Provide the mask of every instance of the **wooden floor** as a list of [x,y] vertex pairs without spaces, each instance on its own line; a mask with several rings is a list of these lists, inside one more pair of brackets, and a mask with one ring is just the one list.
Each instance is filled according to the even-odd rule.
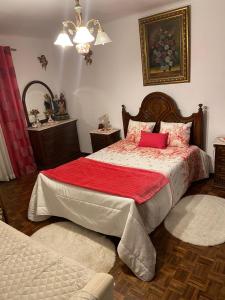
[[[154,245],[155,245],[157,252],[156,276],[152,282],[143,282],[136,278],[131,272],[118,258],[114,267],[111,272],[115,280],[115,300],[136,300],[138,299],[149,300],[167,299],[170,300],[184,299],[215,300],[225,300],[225,244],[213,247],[201,247],[188,244],[180,241],[169,234],[162,224],[151,236]],[[0,184],[0,195],[3,207],[6,211],[8,223],[19,230],[29,235],[41,227],[51,222],[57,221],[57,218],[52,218],[45,222],[37,223],[33,223],[27,220],[27,212],[30,195],[37,175],[33,175],[7,183]],[[225,198],[225,191],[213,187],[213,181],[212,179],[193,184],[187,193],[192,194],[200,193],[216,195]],[[114,239],[115,243],[118,241]]]

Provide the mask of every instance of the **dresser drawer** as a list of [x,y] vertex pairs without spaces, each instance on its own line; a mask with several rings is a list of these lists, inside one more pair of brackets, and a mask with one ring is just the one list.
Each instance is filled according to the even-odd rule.
[[52,168],[72,160],[80,156],[80,150],[78,136],[77,131],[76,120],[73,120],[65,122],[62,121],[56,124],[55,126],[35,131],[36,130],[29,131],[29,134],[33,150],[36,163],[39,169],[43,169]]

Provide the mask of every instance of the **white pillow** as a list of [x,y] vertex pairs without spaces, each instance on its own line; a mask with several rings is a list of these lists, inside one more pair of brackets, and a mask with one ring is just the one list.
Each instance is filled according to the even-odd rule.
[[186,123],[173,123],[161,122],[160,127],[160,133],[169,133],[168,140],[168,146],[181,147],[186,147],[189,145],[190,135],[190,131],[192,124],[192,122]]
[[152,132],[154,128],[155,124],[155,122],[144,122],[129,120],[129,122],[127,134],[126,138],[127,140],[135,143],[139,143],[141,136],[141,131],[143,131]]

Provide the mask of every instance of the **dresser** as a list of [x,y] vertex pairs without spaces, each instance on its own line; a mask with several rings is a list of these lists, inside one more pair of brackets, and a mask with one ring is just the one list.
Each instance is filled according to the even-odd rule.
[[99,151],[100,150],[120,140],[120,130],[118,129],[111,129],[106,131],[98,129],[90,132],[92,146],[93,152]]
[[219,187],[225,188],[225,139],[223,138],[216,138],[215,142],[214,140],[215,154],[215,167],[214,180],[214,184]]
[[34,156],[38,169],[44,169],[53,168],[61,164],[68,162],[77,158],[80,156],[80,150],[77,129],[77,120],[73,119],[68,120],[55,122],[50,125],[43,124],[41,127],[35,128],[29,127],[28,131],[31,143],[33,150]]

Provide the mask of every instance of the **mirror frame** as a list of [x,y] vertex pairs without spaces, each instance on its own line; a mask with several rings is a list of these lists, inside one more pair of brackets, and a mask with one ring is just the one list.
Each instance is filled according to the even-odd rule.
[[[29,82],[25,87],[22,94],[22,98],[23,106],[28,127],[30,127],[32,124],[29,119],[28,113],[26,105],[26,95],[27,91],[31,85],[36,84],[40,84],[44,86],[48,91],[51,97],[51,100],[53,100],[54,96],[52,91],[51,90],[48,85],[41,81],[37,80],[32,80],[34,81]],[[39,121],[42,123],[46,121],[48,120],[46,119],[42,120]]]

